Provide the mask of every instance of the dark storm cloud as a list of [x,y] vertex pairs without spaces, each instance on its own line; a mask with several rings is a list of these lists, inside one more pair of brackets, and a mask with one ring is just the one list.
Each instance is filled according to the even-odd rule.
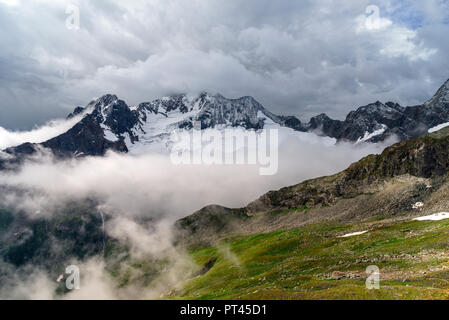
[[[29,127],[53,117],[64,115],[76,105],[84,105],[93,97],[112,91],[131,104],[178,92],[196,92],[204,90],[221,93],[231,97],[251,95],[275,112],[298,115],[304,119],[322,112],[341,118],[352,108],[378,100],[392,100],[408,105],[423,103],[449,76],[448,43],[445,39],[449,31],[447,2],[437,1],[289,1],[254,0],[240,1],[197,0],[157,1],[98,1],[0,0],[0,39],[2,46],[0,53],[0,125],[10,128]],[[65,9],[69,3],[80,7],[80,30],[67,30]],[[366,8],[370,5],[377,5],[380,15],[378,19],[367,21]]]

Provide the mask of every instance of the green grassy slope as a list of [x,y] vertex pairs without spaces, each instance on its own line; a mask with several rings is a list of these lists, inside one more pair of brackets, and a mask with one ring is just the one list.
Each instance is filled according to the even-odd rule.
[[[387,149],[380,155],[368,156],[336,175],[314,179],[276,191],[271,191],[244,208],[248,218],[234,218],[232,232],[227,231],[203,214],[192,215],[189,219],[203,218],[197,229],[188,231],[190,254],[204,272],[188,280],[178,289],[165,293],[168,299],[443,299],[449,299],[449,219],[431,222],[411,220],[417,216],[449,211],[449,127],[438,132],[396,144]],[[381,288],[377,290],[368,290],[365,283],[368,276],[366,268],[374,265],[380,269]],[[340,236],[357,231],[369,231],[365,234],[344,238]],[[421,201],[423,206],[418,209],[412,206]],[[200,233],[204,241],[195,241]],[[221,207],[220,218],[227,211]]]
[[[168,299],[445,299],[449,298],[449,219],[435,222],[407,221],[388,224],[381,221],[374,225],[370,222],[356,224],[319,223],[291,230],[231,238],[222,241],[216,246],[191,250],[191,255],[200,267],[213,259],[217,259],[216,263],[207,273],[187,281],[181,290],[169,293]],[[365,283],[367,277],[366,268],[373,264],[380,268],[381,281],[379,290],[367,290]],[[343,234],[370,229],[369,233],[346,238],[339,237]]]

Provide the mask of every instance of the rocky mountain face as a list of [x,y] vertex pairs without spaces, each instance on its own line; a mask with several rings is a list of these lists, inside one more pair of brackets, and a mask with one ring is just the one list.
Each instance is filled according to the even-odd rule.
[[[27,156],[33,155],[41,149],[44,148],[51,150],[56,157],[74,157],[86,155],[104,155],[107,150],[114,150],[120,152],[127,152],[128,150],[122,135],[127,134],[131,141],[138,139],[133,134],[130,129],[137,124],[139,120],[135,112],[131,111],[124,101],[120,100],[115,95],[106,95],[101,98],[88,104],[85,108],[77,107],[73,113],[68,116],[70,118],[85,112],[85,116],[74,126],[66,132],[40,144],[36,144],[26,143],[19,146],[6,149],[3,153],[10,156],[0,160],[0,169],[17,163]],[[118,135],[119,139],[108,139],[107,133]]]
[[275,115],[266,109],[252,97],[244,97],[236,99],[228,99],[219,94],[213,95],[205,93],[192,97],[185,95],[175,95],[133,106],[129,106],[115,95],[108,94],[91,102],[85,107],[77,107],[67,118],[82,115],[82,119],[68,131],[40,144],[26,143],[22,145],[6,149],[0,156],[0,170],[18,164],[26,157],[34,154],[43,148],[48,149],[57,157],[77,157],[90,155],[99,156],[110,150],[127,153],[138,153],[148,150],[160,150],[169,148],[169,136],[175,130],[205,129],[212,128],[235,127],[258,130],[264,128],[267,122],[302,132],[313,132],[340,140],[345,140],[357,143],[364,142],[378,142],[394,136],[401,140],[405,140],[425,134],[431,128],[449,122],[449,79],[429,101],[420,106],[404,107],[392,102],[382,103],[378,101],[351,112],[344,121],[334,120],[323,114],[313,117],[309,123],[302,123],[297,117]]

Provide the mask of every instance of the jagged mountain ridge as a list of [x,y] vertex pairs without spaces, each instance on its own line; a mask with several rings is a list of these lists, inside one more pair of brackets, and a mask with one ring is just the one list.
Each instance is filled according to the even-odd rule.
[[417,138],[403,141],[385,149],[381,155],[370,155],[353,164],[345,170],[333,176],[309,180],[294,186],[284,188],[280,190],[269,192],[247,206],[247,212],[251,213],[270,210],[278,208],[299,208],[305,206],[309,207],[316,206],[330,206],[340,199],[354,197],[364,192],[368,189],[374,190],[382,187],[385,180],[404,175],[426,179],[444,178],[449,170],[449,128],[445,128],[440,131]]
[[253,98],[248,96],[236,99],[228,99],[219,94],[211,95],[204,92],[193,98],[184,94],[174,95],[133,106],[129,106],[115,95],[108,94],[91,102],[86,107],[77,107],[67,118],[82,115],[82,119],[73,127],[65,133],[39,144],[26,143],[16,147],[9,148],[3,151],[8,157],[0,159],[0,169],[19,162],[25,157],[34,153],[42,147],[49,149],[58,157],[76,157],[88,155],[98,156],[104,155],[107,150],[136,153],[150,149],[159,151],[167,146],[167,138],[173,130],[191,129],[195,126],[201,129],[221,127],[239,127],[256,130],[264,128],[266,122],[302,132],[312,132],[340,140],[356,142],[379,142],[393,136],[405,140],[425,134],[430,128],[449,122],[449,79],[429,101],[420,106],[404,107],[392,102],[382,103],[378,101],[350,112],[344,121],[331,119],[325,113],[312,118],[309,123],[303,123],[295,116],[281,116],[271,113]]
[[403,107],[396,103],[388,102],[384,104],[379,101],[359,108],[357,110],[350,112],[344,121],[334,120],[323,114],[312,118],[308,126],[308,130],[314,130],[324,135],[332,137],[339,140],[380,142],[392,136],[396,136],[400,140],[404,140],[420,136],[428,132],[428,130],[440,124],[449,122],[449,79],[440,88],[433,97],[422,105],[407,107]]

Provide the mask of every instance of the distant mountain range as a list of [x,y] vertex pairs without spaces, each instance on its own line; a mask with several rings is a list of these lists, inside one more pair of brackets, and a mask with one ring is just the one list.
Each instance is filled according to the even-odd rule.
[[378,101],[374,103],[359,108],[355,111],[350,112],[344,121],[330,119],[327,115],[323,114],[313,118],[307,126],[308,131],[318,130],[321,134],[341,140],[378,142],[395,135],[400,141],[420,136],[428,132],[428,130],[441,124],[449,122],[449,79],[441,87],[433,97],[422,105],[407,107],[403,107],[396,103],[390,102],[384,104]]
[[449,123],[449,79],[430,100],[419,106],[404,107],[392,102],[382,103],[378,101],[351,111],[344,121],[334,120],[323,114],[313,117],[309,123],[302,123],[297,117],[276,115],[266,109],[252,97],[244,97],[236,99],[228,99],[219,94],[202,93],[195,97],[184,95],[175,95],[133,106],[129,106],[115,95],[107,94],[83,107],[77,107],[67,118],[80,117],[80,121],[66,132],[42,143],[27,143],[6,149],[0,158],[0,170],[19,163],[26,157],[43,148],[50,149],[56,157],[102,156],[108,150],[127,153],[140,153],[148,150],[159,151],[169,148],[169,137],[174,130],[191,129],[195,126],[204,129],[210,128],[237,127],[256,130],[264,128],[267,123],[276,126],[289,128],[295,131],[310,132],[344,141],[350,141],[355,143],[383,141],[393,136],[403,140],[419,136],[428,132],[431,128]]

